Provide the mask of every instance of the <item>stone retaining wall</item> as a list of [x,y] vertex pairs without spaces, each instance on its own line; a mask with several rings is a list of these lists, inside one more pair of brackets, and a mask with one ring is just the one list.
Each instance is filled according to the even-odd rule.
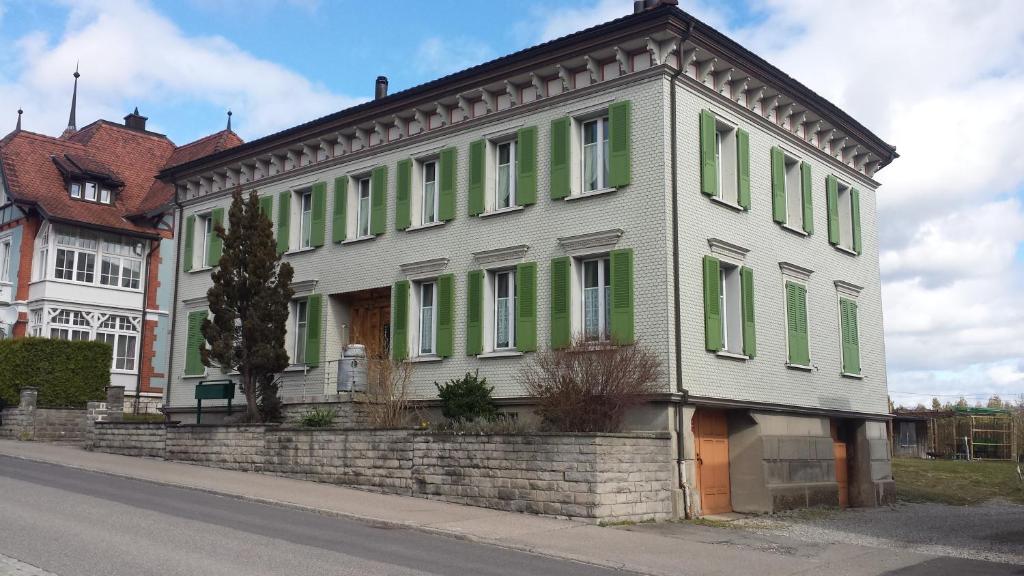
[[[584,434],[453,435],[411,431],[303,429],[265,425],[167,426],[163,454],[168,459],[221,468],[264,473],[505,510],[569,517],[589,521],[664,520],[672,516],[672,468],[670,436],[664,433]],[[158,424],[103,423],[98,425],[94,450],[122,454],[160,456]]]

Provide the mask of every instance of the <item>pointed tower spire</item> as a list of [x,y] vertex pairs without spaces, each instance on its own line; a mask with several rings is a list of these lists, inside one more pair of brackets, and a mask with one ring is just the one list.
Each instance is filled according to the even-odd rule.
[[67,137],[77,132],[76,121],[77,88],[77,83],[80,76],[78,69],[78,64],[76,61],[76,69],[73,75],[74,79],[74,83],[73,94],[69,118],[69,122],[67,127],[61,137]]
[[15,131],[21,131],[22,127],[22,117],[23,111],[20,107],[17,111],[18,116]]
[[228,116],[226,130],[231,132],[232,128],[231,123],[232,111],[229,109],[227,112],[227,118]]

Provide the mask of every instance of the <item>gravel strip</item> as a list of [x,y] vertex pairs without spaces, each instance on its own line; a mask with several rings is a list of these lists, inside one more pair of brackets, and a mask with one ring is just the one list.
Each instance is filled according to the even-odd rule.
[[901,503],[892,508],[854,509],[833,512],[807,511],[764,517],[753,517],[735,521],[734,525],[765,535],[779,535],[814,543],[845,543],[873,547],[906,550],[926,554],[1024,565],[1024,506],[1005,502],[993,501],[985,504],[970,506],[953,506],[931,503]]

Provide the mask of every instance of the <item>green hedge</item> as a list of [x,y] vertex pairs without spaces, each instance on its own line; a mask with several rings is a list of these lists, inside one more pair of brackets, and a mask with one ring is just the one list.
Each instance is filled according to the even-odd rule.
[[23,338],[0,341],[0,397],[10,406],[18,406],[21,388],[34,387],[38,389],[38,407],[84,407],[88,401],[105,401],[106,389],[110,384],[112,349],[109,344],[98,342],[55,340],[40,338]]

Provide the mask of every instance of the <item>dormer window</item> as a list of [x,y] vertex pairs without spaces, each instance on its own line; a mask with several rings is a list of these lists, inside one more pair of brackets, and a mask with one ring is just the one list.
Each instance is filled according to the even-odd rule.
[[112,194],[111,190],[108,186],[92,181],[79,182],[75,181],[69,184],[69,193],[71,198],[78,199],[105,204],[110,204],[112,200]]

